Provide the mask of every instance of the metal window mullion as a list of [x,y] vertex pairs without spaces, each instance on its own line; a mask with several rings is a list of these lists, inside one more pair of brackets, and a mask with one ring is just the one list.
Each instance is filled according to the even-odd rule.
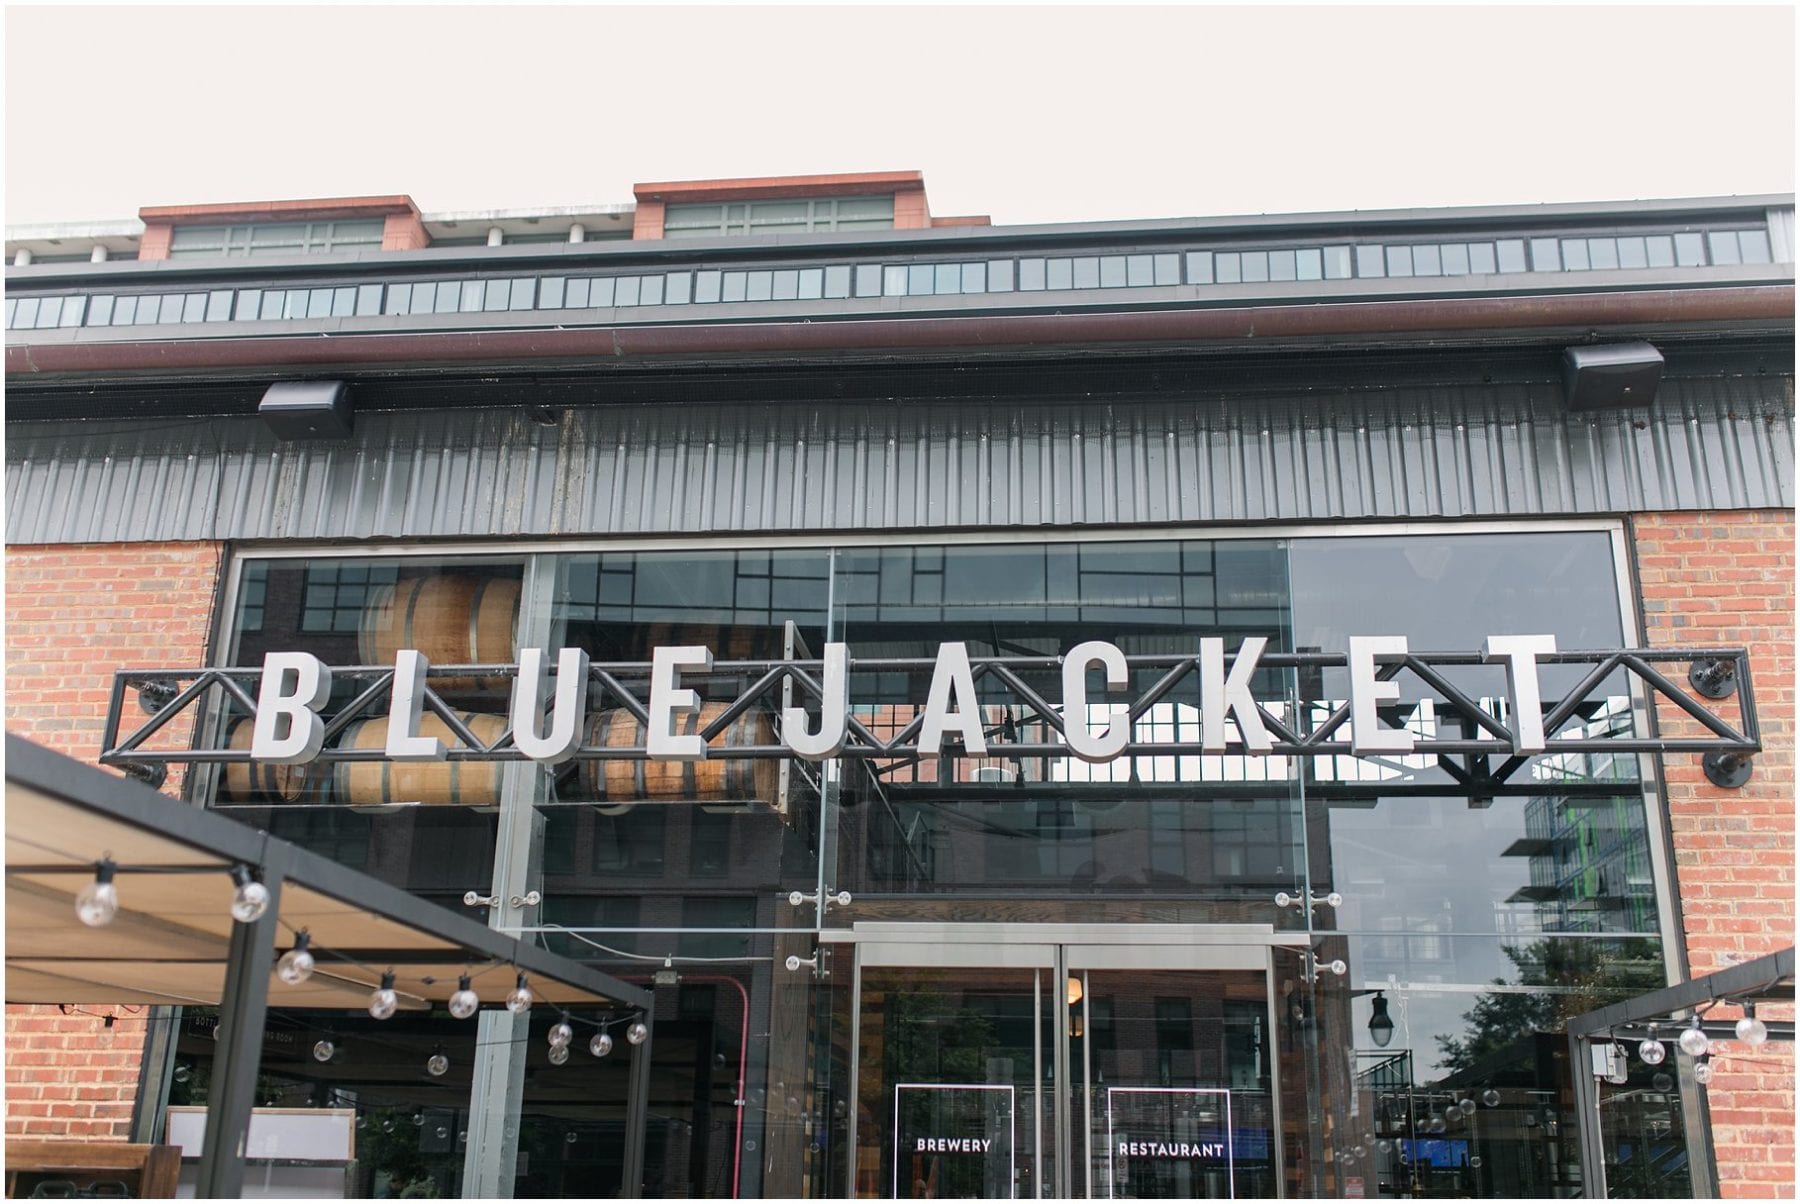
[[1581,1193],[1584,1198],[1609,1198],[1605,1183],[1605,1159],[1599,1107],[1599,1085],[1593,1073],[1590,1039],[1588,1035],[1571,1033],[1568,1038],[1570,1056],[1569,1061],[1574,1110],[1576,1115],[1578,1154],[1582,1174]]
[[1069,1040],[1070,1014],[1065,985],[1068,975],[1067,948],[1060,944],[1055,947],[1053,960],[1052,999],[1055,1015],[1052,1037],[1054,1088],[1055,1195],[1059,1198],[1071,1198],[1073,1183],[1071,1148],[1072,1136],[1072,1100]]
[[[463,1194],[475,1198],[509,1198],[513,1197],[530,1021],[529,1012],[517,1014],[488,1008],[481,1013],[469,1109],[469,1134],[465,1153]],[[489,927],[514,932],[538,919],[510,900],[527,894],[541,871],[542,815],[536,806],[544,779],[541,765],[522,761],[503,764],[495,854],[489,892],[499,900],[489,911]],[[556,565],[555,556],[535,555],[527,559],[521,591],[517,638],[520,648],[549,644]]]
[[859,1120],[861,1084],[861,1025],[863,978],[862,945],[852,945],[852,974],[848,1080],[850,1097],[848,1106],[846,1143],[848,1151],[846,1184],[844,1194],[847,1200],[857,1195]]

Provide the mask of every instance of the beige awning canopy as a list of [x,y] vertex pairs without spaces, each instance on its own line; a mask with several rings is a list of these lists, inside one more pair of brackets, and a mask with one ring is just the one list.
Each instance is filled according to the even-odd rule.
[[[116,777],[8,734],[6,738],[6,1001],[10,1003],[212,1005],[219,1009],[197,1196],[235,1199],[243,1195],[244,1161],[268,1009],[363,1010],[390,969],[400,1008],[419,1010],[444,1006],[466,973],[486,1009],[497,1009],[523,972],[538,1004],[553,1006],[603,1006],[639,1015],[641,1041],[631,1045],[625,1150],[627,1183],[641,1180],[650,1065],[648,1032],[655,1026],[650,992],[505,934],[241,823],[161,795],[143,784]],[[113,863],[119,910],[108,924],[89,928],[76,916],[75,901],[102,861]],[[318,966],[305,982],[290,987],[273,971],[276,954],[292,947],[301,929],[309,931]],[[234,873],[263,882],[273,900],[253,921],[233,920]],[[525,1017],[491,1012],[470,1025],[525,1027]]]
[[[644,1007],[648,993],[571,960],[532,946],[232,820],[211,814],[8,736],[6,779],[6,999],[7,1003],[217,1005],[223,997],[233,926],[231,868],[242,863],[259,873],[272,858],[282,863],[273,953],[285,951],[300,928],[310,931],[318,969],[298,987],[269,976],[268,1006],[285,1009],[362,1009],[386,969],[393,969],[402,1010],[443,1006],[465,973],[486,1007],[499,1004],[524,970],[537,1000],[547,1005]],[[75,897],[94,877],[94,864],[104,857],[117,864],[118,916],[105,927],[91,928],[76,919]]]

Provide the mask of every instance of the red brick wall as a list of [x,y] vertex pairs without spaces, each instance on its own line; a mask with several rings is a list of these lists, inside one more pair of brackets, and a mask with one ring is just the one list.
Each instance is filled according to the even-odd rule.
[[413,210],[405,213],[387,214],[384,223],[382,250],[387,251],[403,251],[423,249],[430,245],[430,237],[417,211]]
[[[1636,517],[1633,532],[1646,631],[1652,646],[1746,646],[1765,747],[1745,788],[1724,790],[1707,783],[1696,754],[1665,757],[1669,816],[1690,969],[1695,976],[1794,945],[1795,866],[1794,690],[1795,686],[1795,530],[1792,512],[1743,511],[1664,514]],[[1708,1095],[1721,1191],[1726,1198],[1794,1197],[1794,1061],[1792,1045],[1771,1043],[1754,1052],[1733,1040],[1719,1056]],[[1658,710],[1660,730],[1666,736],[1703,734],[1695,723],[1666,706]],[[1765,1017],[1792,1018],[1792,1007],[1762,1010]],[[1720,710],[1734,718],[1731,699]]]
[[640,200],[636,204],[634,212],[633,239],[661,239],[664,235],[666,210],[665,202],[658,200]]
[[[98,752],[115,668],[204,665],[222,548],[211,542],[8,547],[6,555],[6,730],[90,763]],[[145,1009],[88,1006],[69,1014],[49,1005],[6,1008],[5,1131],[8,1136],[126,1140],[146,1033]],[[176,723],[170,739],[185,744],[190,734],[186,724]],[[179,791],[179,772],[171,774],[167,792]]]
[[[661,239],[664,235],[667,203],[772,200],[840,195],[845,196],[893,195],[895,207],[895,229],[927,228],[932,225],[922,174],[914,171],[707,180],[635,184],[634,239]],[[987,218],[968,217],[952,219],[946,224],[988,224]]]
[[144,231],[139,240],[137,259],[142,260],[160,260],[169,258],[172,240],[173,226],[165,222],[147,223]]
[[[85,1006],[65,1014],[54,1006],[12,1006],[6,1008],[6,1136],[10,1138],[127,1140],[147,1029],[147,1008]],[[117,1017],[109,1028],[104,1021],[107,1016]]]

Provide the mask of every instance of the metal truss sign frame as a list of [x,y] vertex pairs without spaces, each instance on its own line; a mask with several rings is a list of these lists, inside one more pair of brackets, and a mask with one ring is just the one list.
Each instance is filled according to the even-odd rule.
[[[672,687],[663,653],[689,654],[688,687],[704,679],[713,695],[732,699],[687,738],[688,759],[705,759],[709,743],[750,711],[772,712],[778,742],[711,750],[718,759],[854,760],[875,771],[935,758],[1082,759],[1189,756],[1432,757],[1457,786],[1477,794],[1537,792],[1558,787],[1508,781],[1533,757],[1566,754],[1698,753],[1716,785],[1742,786],[1762,745],[1744,648],[1536,651],[1535,665],[1580,666],[1585,672],[1559,699],[1536,699],[1535,671],[1530,692],[1512,695],[1533,702],[1542,726],[1529,728],[1492,701],[1473,697],[1449,679],[1451,670],[1498,663],[1493,653],[1409,651],[1398,637],[1384,637],[1379,647],[1362,651],[1364,675],[1359,683],[1357,653],[1249,652],[1226,679],[1218,654],[1125,656],[1109,645],[1082,645],[1116,653],[1116,667],[1095,651],[1068,673],[1066,657],[969,657],[961,644],[945,644],[938,658],[851,658],[841,645],[828,646],[825,659],[695,661],[702,649],[659,649],[653,662],[607,663],[567,660],[585,674],[588,690],[556,692],[627,712],[639,725],[635,744],[594,744],[577,734],[553,756],[521,749],[517,724],[541,722],[542,706],[511,709],[512,723],[491,740],[478,737],[433,686],[433,681],[519,678],[522,665],[414,665],[378,666],[317,667],[331,681],[356,683],[352,699],[325,714],[326,698],[316,698],[318,744],[292,761],[346,762],[391,760],[385,748],[347,749],[332,743],[354,721],[386,714],[435,714],[452,738],[432,759],[456,761],[651,760],[671,756],[667,730],[659,747],[652,724],[697,709],[697,696]],[[124,669],[115,674],[99,761],[159,781],[169,764],[248,764],[267,759],[241,748],[153,749],[149,742],[181,714],[204,708],[256,718],[269,701],[263,667],[197,669]],[[782,737],[780,718],[805,719],[795,702],[806,698],[823,712],[846,695],[847,678],[870,673],[932,678],[932,699],[885,738],[844,705],[839,742],[827,748],[806,732]],[[1623,672],[1648,703],[1665,702],[1699,725],[1703,735],[1670,737],[1630,730],[1588,730],[1609,701],[1600,688]],[[1092,714],[1080,684],[1089,668],[1107,669],[1114,693],[1102,695],[1113,739],[1102,755],[1092,755],[1092,732],[1069,739],[1064,712],[1026,678],[1055,673]],[[1213,717],[1200,741],[1139,740],[1135,725],[1161,703],[1194,701],[1194,677]],[[1433,699],[1435,722],[1417,735],[1392,726],[1421,703],[1397,701],[1402,677]],[[1249,671],[1289,671],[1294,693],[1281,703],[1249,696]],[[1349,670],[1353,696],[1346,700],[1303,696],[1330,670]],[[535,653],[523,668],[540,687],[555,680]],[[990,733],[973,713],[1004,706],[1007,719]],[[147,718],[124,731],[128,696],[135,692]],[[1734,698],[1731,722],[1704,704]],[[1687,666],[1685,685],[1657,666]],[[945,743],[945,716],[964,741]],[[545,738],[532,730],[525,743],[541,749]],[[1379,714],[1382,745],[1370,737]],[[1237,740],[1227,736],[1225,718],[1233,718]],[[1141,690],[1126,683],[1152,678]]]

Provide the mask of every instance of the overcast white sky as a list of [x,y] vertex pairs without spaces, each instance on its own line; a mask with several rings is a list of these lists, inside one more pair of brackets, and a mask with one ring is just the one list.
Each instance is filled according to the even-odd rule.
[[1794,14],[1790,7],[1423,8],[1007,7],[315,8],[11,8],[6,12],[6,225],[131,216],[143,205],[405,192],[428,211],[629,202],[633,181],[887,169],[923,170],[934,214],[988,213],[999,223],[1783,192],[1794,190]]

